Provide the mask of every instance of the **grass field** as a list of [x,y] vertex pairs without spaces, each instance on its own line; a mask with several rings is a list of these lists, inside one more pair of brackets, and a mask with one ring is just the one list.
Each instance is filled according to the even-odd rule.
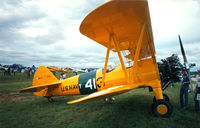
[[31,127],[38,128],[102,128],[200,128],[200,113],[193,112],[194,106],[193,93],[189,93],[189,109],[187,110],[180,109],[179,104],[179,84],[176,84],[174,88],[170,88],[166,89],[165,93],[169,96],[174,111],[170,118],[159,118],[152,116],[151,110],[152,100],[154,96],[152,92],[148,93],[148,88],[144,89],[136,89],[131,91],[115,97],[116,99],[114,103],[110,104],[105,103],[101,100],[79,105],[67,105],[66,102],[77,98],[82,96],[70,96],[54,97],[54,102],[48,104],[47,99],[41,97],[37,97],[31,94],[19,94],[18,91],[25,87],[31,86],[32,79],[27,79],[25,75],[17,74],[14,76],[4,76],[2,72],[0,72],[0,128],[27,128]]

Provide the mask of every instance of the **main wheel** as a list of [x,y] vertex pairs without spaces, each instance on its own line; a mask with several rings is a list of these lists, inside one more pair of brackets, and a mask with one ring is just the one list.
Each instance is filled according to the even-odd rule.
[[109,97],[104,99],[104,103],[112,103],[116,100],[115,99],[114,97]]
[[171,104],[169,104],[171,103],[164,100],[157,100],[157,102],[156,100],[154,104],[153,102],[152,110],[153,114],[158,117],[168,117],[172,114],[173,108]]
[[[165,94],[163,92],[163,100],[167,101],[168,103],[169,101],[169,97]],[[155,96],[154,95],[153,102],[154,104],[156,100]]]

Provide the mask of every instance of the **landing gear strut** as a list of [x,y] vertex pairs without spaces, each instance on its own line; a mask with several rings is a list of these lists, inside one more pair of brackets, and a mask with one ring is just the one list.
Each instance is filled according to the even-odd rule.
[[[163,92],[163,100],[169,102],[169,97],[165,94]],[[153,102],[154,104],[156,100],[155,96],[154,95]]]
[[115,99],[114,97],[109,97],[104,99],[104,103],[113,103]]
[[48,102],[53,102],[53,98],[52,100],[51,96],[44,96],[47,98]]

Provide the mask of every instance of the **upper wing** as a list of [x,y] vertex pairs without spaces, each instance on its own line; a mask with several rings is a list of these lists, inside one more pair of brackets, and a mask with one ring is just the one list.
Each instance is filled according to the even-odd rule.
[[145,43],[149,42],[152,46],[154,49],[153,37],[150,16],[149,11],[148,4],[147,0],[112,0],[100,6],[94,10],[89,14],[86,17],[83,21],[80,26],[80,32],[84,35],[95,41],[100,44],[106,47],[108,47],[112,50],[115,51],[115,49],[114,44],[110,43],[110,35],[112,34],[116,35],[117,39],[118,39],[120,51],[124,50],[128,50],[131,52],[131,56],[133,56],[136,49],[137,44],[140,33],[143,26],[145,23],[145,30],[148,35],[143,39]]
[[118,95],[125,92],[132,90],[133,89],[132,87],[134,86],[126,85],[120,85],[122,86],[117,86],[109,88],[96,92],[84,97],[71,101],[67,102],[69,104],[82,103],[92,100],[104,98],[109,97],[116,95]]

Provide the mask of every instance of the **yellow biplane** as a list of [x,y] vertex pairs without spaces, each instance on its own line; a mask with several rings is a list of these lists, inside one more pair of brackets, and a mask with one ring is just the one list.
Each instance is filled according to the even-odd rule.
[[66,68],[64,69],[51,66],[48,66],[50,67],[46,67],[51,71],[56,72],[62,72],[69,73],[69,71],[70,73],[69,68]]
[[[172,107],[167,96],[163,96],[160,77],[158,67],[156,61],[152,30],[148,5],[148,0],[112,0],[107,2],[89,13],[80,25],[80,32],[91,39],[107,48],[107,52],[105,61],[104,70],[100,69],[94,72],[85,73],[59,81],[46,67],[42,66],[38,68],[34,76],[32,87],[23,89],[19,92],[34,92],[35,95],[50,98],[54,96],[89,94],[89,95],[83,97],[72,101],[66,102],[69,104],[82,103],[93,100],[110,97],[141,87],[149,87],[154,92],[155,96],[152,107],[153,114],[157,116],[166,117],[171,115],[172,111]],[[107,73],[107,68],[110,51],[116,52],[121,63],[113,70]],[[129,63],[129,67],[126,67],[125,60]]]

